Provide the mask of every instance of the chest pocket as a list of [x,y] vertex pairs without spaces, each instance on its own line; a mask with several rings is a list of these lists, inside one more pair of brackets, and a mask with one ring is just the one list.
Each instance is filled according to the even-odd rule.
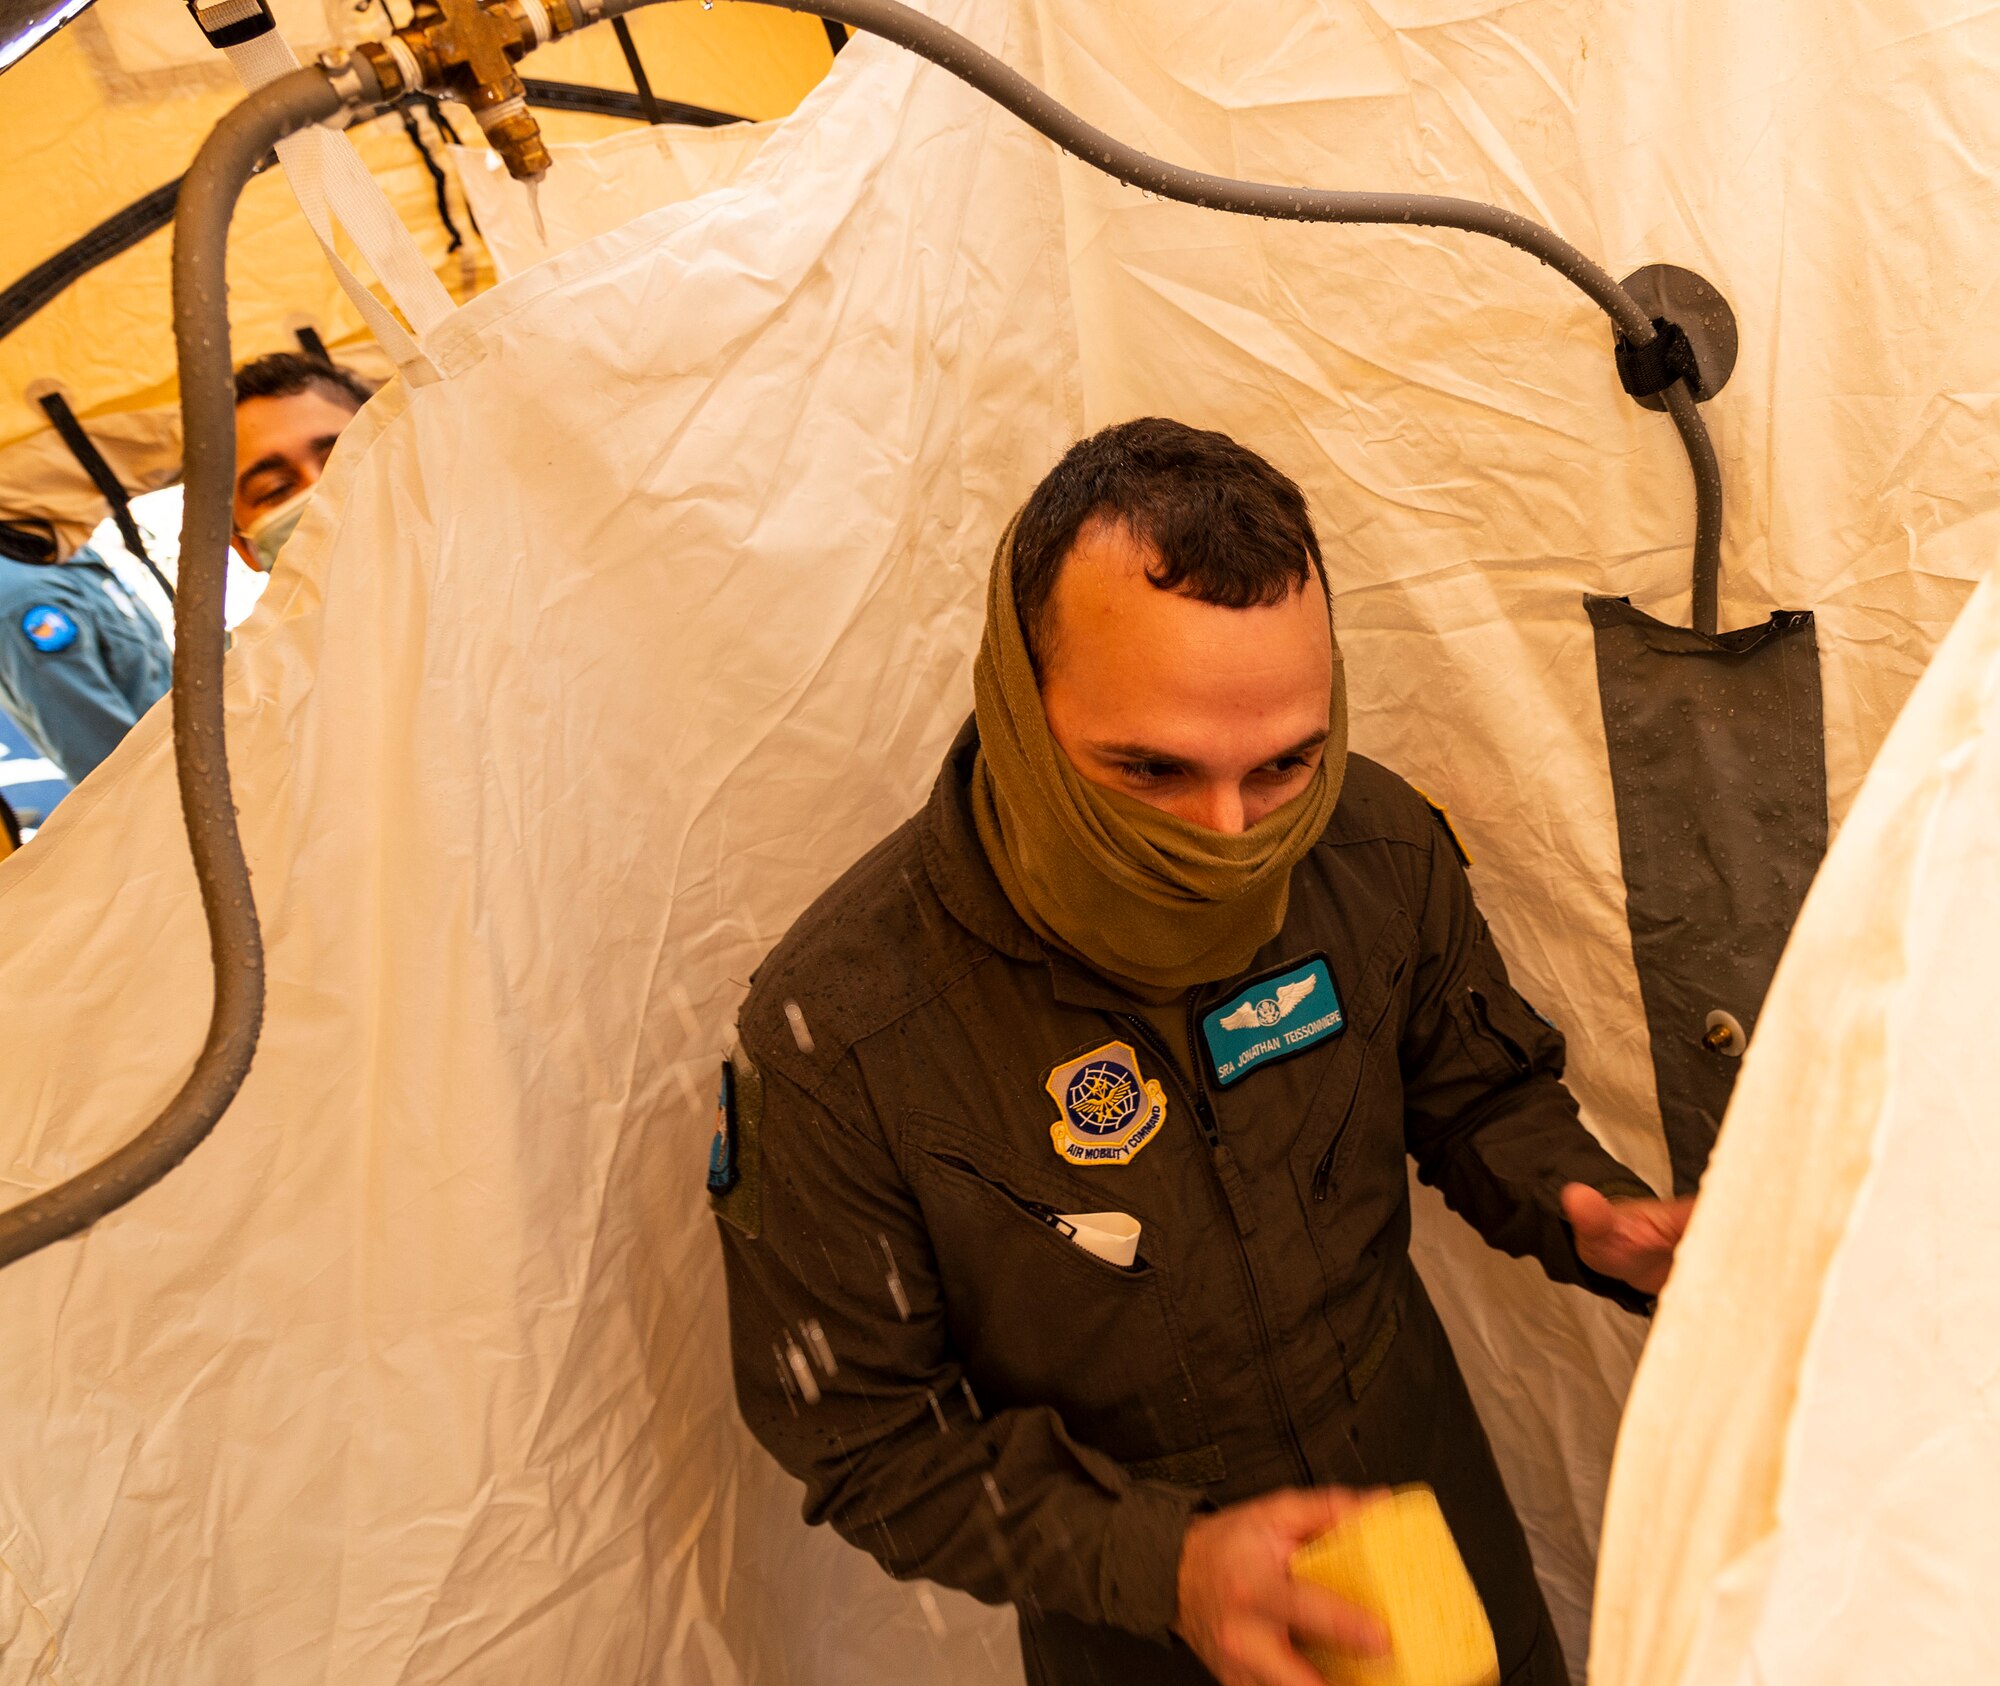
[[[1348,1031],[1328,1066],[1293,1156],[1294,1176],[1314,1221],[1325,1218],[1355,1153],[1371,1146],[1384,1147],[1395,1188],[1403,1187],[1400,1081],[1394,1026],[1386,1024],[1403,986],[1414,947],[1414,929],[1403,909],[1397,908],[1374,943],[1348,995]],[[1382,1144],[1364,1143],[1370,1123],[1387,1124]]]
[[1055,1212],[1099,1208],[1103,1196],[1070,1186],[1057,1167],[1038,1168],[987,1141],[974,1147],[948,1119],[912,1112],[905,1137],[905,1169],[925,1211],[953,1342],[983,1406],[1050,1406],[1074,1438],[1127,1465],[1166,1472],[1183,1468],[1197,1479],[1220,1477],[1219,1458],[1211,1447],[1164,1265],[1155,1264],[1143,1229],[1134,1266],[1122,1269],[1083,1250],[1048,1222]]

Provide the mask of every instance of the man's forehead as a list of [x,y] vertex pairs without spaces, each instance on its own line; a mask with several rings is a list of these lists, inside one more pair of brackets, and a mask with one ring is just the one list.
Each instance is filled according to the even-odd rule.
[[246,446],[255,444],[255,455],[309,447],[315,440],[340,433],[356,414],[353,406],[337,401],[314,387],[298,393],[250,398],[237,405],[235,418],[240,458]]
[[[1086,519],[1066,553],[1050,587],[1051,607],[1120,598],[1138,601],[1159,597],[1203,610],[1216,607],[1182,586],[1164,587],[1157,582],[1168,570],[1166,559],[1156,543],[1121,515],[1101,513]],[[1306,595],[1317,605],[1325,604],[1325,586],[1310,557],[1302,552],[1284,602]]]
[[1279,622],[1319,623],[1307,636],[1315,643],[1327,642],[1325,597],[1316,575],[1308,573],[1280,601],[1237,608],[1207,602],[1188,590],[1160,587],[1149,574],[1158,564],[1158,553],[1143,541],[1108,537],[1098,544],[1075,546],[1054,585],[1045,635],[1044,667],[1053,670],[1067,654],[1093,649],[1105,641],[1135,638],[1191,654],[1208,646],[1230,647],[1234,659],[1255,659],[1260,646]]

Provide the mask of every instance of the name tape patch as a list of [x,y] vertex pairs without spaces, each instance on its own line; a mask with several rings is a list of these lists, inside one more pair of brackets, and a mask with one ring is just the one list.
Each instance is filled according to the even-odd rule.
[[1059,1108],[1059,1119],[1049,1128],[1056,1152],[1072,1164],[1086,1166],[1128,1163],[1157,1133],[1166,1116],[1166,1096],[1158,1080],[1144,1077],[1135,1050],[1128,1042],[1112,1040],[1051,1069],[1044,1087]]
[[1299,1052],[1344,1031],[1346,1018],[1325,956],[1315,956],[1291,968],[1254,980],[1235,996],[1205,1015],[1200,1023],[1216,1083],[1225,1086],[1240,1080],[1258,1067]]

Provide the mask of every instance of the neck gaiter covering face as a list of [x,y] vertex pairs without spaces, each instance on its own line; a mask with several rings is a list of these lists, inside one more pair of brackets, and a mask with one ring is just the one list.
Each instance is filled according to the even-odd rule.
[[985,627],[973,674],[979,746],[969,794],[978,837],[1009,901],[1034,932],[1145,999],[1168,1000],[1194,985],[1236,975],[1284,923],[1291,870],[1323,832],[1338,799],[1347,755],[1347,709],[1342,660],[1334,644],[1328,742],[1308,788],[1241,835],[1214,832],[1084,779],[1051,736],[1014,602],[1011,524],[999,546],[990,575]]

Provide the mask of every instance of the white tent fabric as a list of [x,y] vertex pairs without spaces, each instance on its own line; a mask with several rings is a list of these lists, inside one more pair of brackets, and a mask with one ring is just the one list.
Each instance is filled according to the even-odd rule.
[[590,143],[557,143],[550,148],[553,166],[535,194],[512,179],[492,149],[452,147],[452,160],[499,276],[503,279],[600,234],[610,232],[647,211],[728,186],[746,169],[777,124],[738,123],[709,128],[670,124],[649,125]]
[[[1572,1037],[1572,1080],[1593,1126],[1644,1175],[1666,1180],[1623,902],[1584,591],[1684,610],[1692,498],[1672,429],[1618,392],[1603,318],[1548,271],[1472,236],[1264,225],[1151,202],[1055,155],[937,70],[862,41],[730,183],[583,242],[458,311],[425,344],[443,379],[379,399],[357,426],[231,660],[232,757],[273,968],[266,1038],[245,1094],[187,1168],[90,1235],[0,1275],[0,1681],[980,1681],[1010,1677],[1006,1623],[957,1599],[908,1592],[789,1515],[795,1497],[733,1423],[717,1272],[699,1189],[713,1062],[750,967],[810,896],[914,804],[966,703],[985,559],[1007,511],[1076,432],[1148,410],[1230,429],[1304,482],[1327,534],[1355,708],[1355,741],[1449,804],[1476,857],[1475,882],[1524,988]],[[1923,0],[1729,0],[1612,12],[1583,0],[1343,0],[1243,13],[1182,0],[964,0],[945,11],[1099,123],[1170,158],[1266,179],[1462,193],[1537,215],[1619,273],[1657,259],[1702,269],[1733,299],[1746,354],[1710,413],[1729,487],[1724,619],[1818,609],[1837,811],[1993,547],[2000,495],[1988,422],[2000,336],[1982,303],[1997,251],[1983,174],[2000,155],[2000,112],[1968,80],[2000,50],[2000,16]],[[0,920],[34,936],[0,954],[0,1167],[21,1192],[78,1168],[145,1118],[192,1058],[208,993],[198,911],[177,836],[164,718],[156,713],[0,876]],[[1609,1306],[1494,1257],[1426,1200],[1418,1249],[1515,1488],[1573,1663],[1580,1665],[1605,1467],[1642,1330]]]

